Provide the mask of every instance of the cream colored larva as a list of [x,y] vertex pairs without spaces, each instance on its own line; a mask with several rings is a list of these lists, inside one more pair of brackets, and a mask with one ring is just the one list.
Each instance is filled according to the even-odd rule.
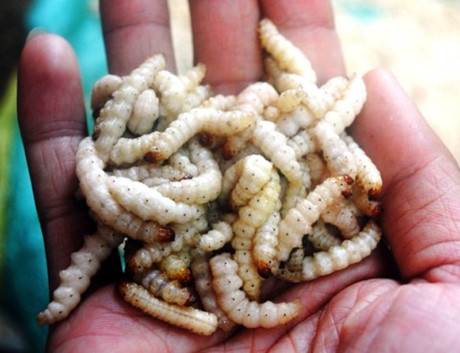
[[326,251],[317,252],[310,256],[304,258],[302,264],[302,270],[297,272],[293,272],[286,268],[276,270],[275,275],[283,279],[293,282],[307,281],[336,272],[362,260],[363,258],[368,256],[377,245],[381,237],[381,229],[374,221],[370,221],[359,234],[351,239],[345,240],[339,245],[333,246]]
[[111,97],[112,93],[118,89],[122,85],[123,81],[121,77],[111,74],[107,74],[96,81],[93,86],[91,93],[91,107],[92,111],[96,112],[100,110]]
[[213,279],[213,287],[217,297],[217,301],[219,305],[226,313],[231,320],[246,327],[251,328],[261,327],[270,328],[286,323],[296,317],[300,312],[302,306],[299,301],[295,301],[288,303],[274,303],[270,301],[259,303],[256,301],[250,301],[246,296],[244,292],[239,289],[242,284],[242,280],[237,274],[238,264],[232,260],[229,254],[222,254],[211,258],[210,263]]
[[38,314],[37,321],[41,324],[50,324],[66,318],[69,314],[80,302],[81,296],[86,290],[90,284],[90,280],[97,272],[101,264],[111,253],[113,248],[119,245],[123,239],[123,236],[106,227],[102,227],[94,234],[85,236],[82,248],[71,255],[71,262],[70,266],[60,272],[60,284],[53,294],[53,299],[45,310]]
[[225,331],[229,331],[237,325],[230,320],[223,310],[219,306],[216,300],[216,296],[212,286],[212,275],[209,263],[210,254],[198,249],[194,249],[192,252],[192,258],[191,269],[194,280],[195,288],[201,299],[201,303],[206,311],[216,315],[219,328]]
[[262,19],[259,24],[259,34],[262,47],[273,56],[281,69],[290,73],[294,73],[312,82],[316,82],[316,74],[312,67],[310,62],[300,49],[296,47],[289,41],[285,37],[280,34],[276,26],[269,19]]
[[81,142],[78,149],[76,159],[77,166],[76,173],[80,182],[79,185],[88,205],[93,213],[97,216],[98,220],[120,232],[125,234],[135,239],[139,239],[149,243],[160,241],[170,241],[174,236],[174,231],[167,227],[162,227],[156,222],[147,222],[123,209],[113,198],[109,191],[108,184],[108,176],[103,169],[103,162],[97,154],[94,143],[90,137],[86,137]]
[[164,196],[172,199],[177,202],[182,202],[188,204],[205,204],[216,199],[220,192],[222,185],[222,176],[218,164],[212,157],[212,153],[206,148],[200,145],[198,139],[192,139],[189,143],[189,147],[191,162],[196,166],[198,174],[197,176],[187,179],[165,183],[154,188]]
[[250,155],[239,160],[226,170],[224,176],[223,176],[222,187],[219,198],[222,205],[226,205],[228,204],[234,209],[246,205],[253,196],[263,188],[264,185],[270,180],[272,168],[273,168],[272,164],[261,155]]
[[137,276],[137,281],[153,295],[163,300],[168,303],[184,306],[190,305],[195,301],[195,297],[187,287],[182,287],[178,280],[171,280],[163,273],[159,270],[154,269]]
[[255,118],[253,114],[240,111],[229,111],[227,112],[219,111],[213,108],[196,108],[186,112],[182,113],[162,132],[156,131],[152,133],[143,135],[137,138],[133,139],[120,138],[110,153],[110,161],[114,164],[119,165],[125,163],[131,163],[145,159],[150,162],[160,162],[168,158],[190,139],[199,132],[206,132],[220,136],[232,135],[244,129],[250,125]]
[[197,218],[205,212],[204,206],[186,204],[181,202],[176,202],[169,198],[164,196],[158,191],[140,182],[134,181],[127,178],[111,176],[108,181],[109,191],[117,201],[127,210],[138,216],[145,221],[154,221],[164,225],[171,223],[186,223]]
[[135,283],[123,281],[119,283],[118,290],[126,302],[156,318],[173,325],[201,335],[210,335],[216,331],[218,326],[216,315],[188,306],[180,306],[167,303],[154,297],[143,287]]
[[110,151],[118,139],[122,136],[126,129],[126,125],[132,113],[134,103],[141,92],[152,86],[155,74],[165,66],[165,61],[163,55],[155,55],[148,59],[139,67],[132,71],[130,75],[123,77],[123,83],[116,91],[112,93],[113,98],[107,102],[101,110],[94,129],[96,141],[95,146],[101,159],[105,162],[108,160]]
[[303,235],[311,232],[311,228],[314,222],[316,222],[327,207],[336,200],[342,198],[344,193],[349,193],[351,188],[351,181],[349,177],[330,177],[308,194],[304,200],[299,201],[295,207],[288,211],[285,217],[281,220],[279,228],[278,246],[277,257],[279,261],[286,261],[292,249],[297,247],[301,247],[302,239]]
[[295,183],[301,182],[302,176],[302,168],[300,164],[297,160],[295,151],[287,144],[288,138],[278,131],[275,124],[269,121],[258,120],[256,124],[252,138],[253,144],[261,150],[266,157],[271,160],[274,165],[283,173],[290,182]]
[[133,105],[133,110],[127,124],[128,129],[135,135],[140,135],[151,132],[154,125],[159,116],[160,109],[159,108],[159,100],[154,90],[152,89],[146,89],[140,93]]

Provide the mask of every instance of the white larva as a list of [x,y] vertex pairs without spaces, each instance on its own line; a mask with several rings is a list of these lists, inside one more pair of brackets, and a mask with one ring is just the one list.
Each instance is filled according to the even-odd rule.
[[299,183],[302,179],[302,168],[297,160],[295,152],[287,143],[287,137],[278,131],[275,124],[271,122],[259,120],[256,124],[252,138],[253,144],[260,149],[263,153],[286,177],[291,183]]
[[232,225],[234,236],[231,243],[234,249],[239,250],[247,250],[252,249],[252,243],[253,237],[257,229],[264,224],[275,209],[280,195],[281,188],[279,176],[276,170],[272,170],[270,180],[249,202],[246,206],[242,207],[238,210],[238,217]]
[[204,231],[208,225],[205,215],[204,214],[197,219],[189,223],[171,225],[175,233],[175,237],[172,242],[164,243],[158,242],[151,244],[146,244],[134,254],[130,260],[129,267],[138,272],[141,272],[151,267],[153,263],[158,263],[167,256],[174,252],[177,252],[184,248],[195,245],[197,235]]
[[218,165],[212,156],[212,152],[200,145],[198,139],[192,139],[189,143],[189,148],[191,161],[197,168],[198,175],[192,178],[179,181],[173,181],[154,188],[163,195],[177,202],[183,202],[189,204],[205,204],[217,198],[222,186],[222,175]]
[[212,229],[206,233],[202,234],[198,239],[196,244],[198,248],[204,250],[208,251],[212,251],[217,250],[221,248],[232,239],[233,235],[232,226],[223,220],[212,225]]
[[371,199],[375,199],[379,197],[381,192],[382,184],[382,180],[380,172],[372,161],[350,135],[343,133],[342,137],[351,153],[353,154],[356,162],[357,167],[356,184],[360,186],[368,196]]
[[357,217],[361,213],[357,210],[356,206],[347,200],[343,199],[340,199],[335,202],[329,205],[328,209],[322,213],[321,217],[324,222],[330,224],[334,226],[339,230],[340,234],[343,238],[348,239],[353,237],[358,234],[360,230],[360,226]]
[[188,306],[180,306],[167,303],[154,297],[144,288],[138,284],[123,281],[118,284],[118,290],[125,301],[153,317],[178,327],[186,329],[191,332],[203,335],[210,335],[216,331],[218,326],[216,315]]
[[326,251],[317,252],[310,256],[304,258],[301,271],[295,272],[290,271],[286,268],[275,271],[275,275],[283,279],[293,282],[307,281],[312,280],[318,277],[327,275],[345,268],[360,261],[369,255],[376,246],[381,237],[381,229],[374,221],[370,221],[358,235],[350,239],[345,240],[339,245],[333,246]]
[[235,209],[247,204],[254,195],[261,190],[264,185],[270,180],[273,165],[261,155],[250,155],[239,160],[225,171],[222,182],[222,188],[219,196],[219,200],[222,205],[229,203],[231,207]]
[[231,135],[243,130],[252,124],[255,118],[253,114],[240,111],[233,111],[225,112],[219,111],[213,108],[196,108],[187,112],[181,113],[176,120],[171,123],[165,131],[159,133],[158,131],[132,139],[120,138],[110,153],[110,158],[111,162],[117,165],[125,163],[131,163],[145,159],[150,162],[160,162],[168,158],[174,153],[192,137],[199,132],[206,132],[221,136]]
[[117,201],[127,210],[138,216],[145,221],[154,221],[164,225],[171,223],[186,223],[198,217],[205,212],[204,206],[186,204],[181,202],[176,202],[169,198],[164,196],[158,191],[140,182],[134,181],[127,178],[111,176],[108,181],[109,191]]
[[269,19],[264,19],[259,22],[259,34],[262,47],[273,56],[280,68],[288,72],[297,74],[311,82],[316,82],[316,74],[312,67],[310,62],[300,49],[294,46],[292,43],[279,33],[275,25]]
[[253,239],[253,255],[255,264],[258,270],[258,273],[264,277],[268,277],[271,273],[271,268],[275,265],[276,249],[278,242],[278,236],[280,217],[279,209],[281,205],[280,201],[276,209],[262,226],[258,228]]
[[131,116],[128,121],[127,126],[132,133],[136,135],[141,135],[152,131],[155,122],[159,116],[159,100],[156,95],[154,89],[147,89],[140,93],[133,105],[133,110]]
[[122,242],[123,236],[114,232],[106,227],[100,227],[95,234],[85,236],[83,246],[71,255],[71,264],[65,269],[60,272],[60,284],[53,294],[53,299],[44,311],[38,314],[37,318],[38,324],[50,324],[63,319],[67,317],[80,301],[81,296],[89,286],[91,277],[95,275],[100,267],[101,263],[111,254],[112,250]]
[[275,303],[268,301],[261,303],[250,301],[241,289],[242,281],[237,274],[238,264],[230,258],[229,254],[222,254],[211,258],[210,263],[213,279],[213,287],[217,297],[217,301],[220,307],[228,316],[231,320],[248,328],[262,327],[269,328],[284,324],[296,317],[300,312],[302,306],[299,300],[287,303]]
[[367,94],[365,85],[363,79],[359,76],[355,75],[349,79],[348,85],[345,89],[341,98],[336,101],[325,115],[323,121],[331,125],[337,134],[341,134],[347,126],[348,127],[353,122],[355,117],[361,110],[366,99]]
[[[272,86],[264,82],[257,82],[250,85],[241,92],[237,97],[235,106],[233,108],[234,111],[243,111],[254,115],[258,119],[263,115],[265,108],[274,105],[278,99],[278,94]],[[230,159],[244,150],[247,146],[250,139],[253,134],[254,124],[250,128],[246,129],[239,133],[228,137],[226,142],[223,147],[223,152],[226,159]]]
[[191,269],[194,280],[195,289],[201,299],[201,303],[206,311],[216,315],[219,328],[225,331],[229,331],[235,327],[235,323],[231,321],[222,309],[218,306],[215,294],[212,287],[212,276],[209,262],[210,254],[198,249],[194,249],[192,252],[192,258]]
[[181,287],[178,280],[171,280],[164,274],[158,270],[152,270],[145,273],[139,274],[135,277],[136,282],[141,284],[145,288],[153,295],[163,300],[168,303],[187,306],[192,304],[195,300],[194,296],[187,287]]
[[286,261],[292,249],[297,247],[301,247],[302,239],[303,235],[310,233],[313,223],[317,221],[322,213],[327,209],[328,205],[341,198],[345,194],[350,194],[352,180],[348,177],[341,176],[339,177],[332,177],[327,179],[308,194],[306,198],[298,202],[296,206],[288,211],[285,216],[281,221],[279,226],[278,249],[277,257],[278,261]]
[[350,151],[345,143],[337,133],[332,125],[323,120],[310,129],[310,132],[315,138],[319,148],[322,150],[324,158],[332,175],[348,175],[353,178],[355,178],[357,172],[357,168],[354,156]]
[[105,104],[110,98],[113,92],[117,90],[121,86],[123,82],[122,78],[116,75],[111,74],[107,74],[96,81],[93,86],[91,93],[91,103],[90,105],[93,112],[98,112]]
[[108,176],[103,169],[103,162],[97,154],[91,137],[86,137],[81,141],[77,152],[76,161],[76,172],[81,190],[91,211],[95,214],[100,222],[109,226],[120,232],[125,234],[135,239],[139,239],[149,243],[160,241],[170,241],[174,236],[174,231],[167,227],[162,227],[156,222],[147,222],[127,211],[120,206],[113,198],[108,189]]
[[112,94],[113,98],[107,102],[101,111],[94,128],[95,138],[95,146],[101,159],[105,162],[108,160],[110,151],[118,139],[122,136],[126,129],[126,125],[132,113],[133,105],[140,93],[152,85],[156,73],[165,66],[165,61],[163,55],[155,55],[148,59],[137,68],[128,76],[123,77],[123,84]]

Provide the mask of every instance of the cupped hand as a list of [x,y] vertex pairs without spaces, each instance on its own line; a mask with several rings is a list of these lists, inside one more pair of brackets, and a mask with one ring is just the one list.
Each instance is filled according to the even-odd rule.
[[[413,103],[390,74],[383,70],[375,70],[365,76],[369,98],[351,129],[352,134],[381,170],[384,184],[382,200],[384,210],[381,219],[389,250],[381,249],[362,262],[342,271],[308,283],[296,285],[273,299],[286,300],[301,298],[304,308],[299,317],[285,325],[271,329],[242,329],[231,334],[218,332],[209,338],[204,338],[152,319],[123,302],[115,291],[113,283],[102,285],[119,273],[118,266],[107,267],[105,280],[94,279],[97,289],[89,294],[68,319],[53,326],[49,336],[48,351],[70,352],[91,351],[129,352],[218,351],[317,351],[434,352],[459,351],[460,313],[460,172],[457,164],[438,138],[427,125]],[[93,227],[85,209],[76,199],[75,153],[79,142],[87,133],[80,74],[75,56],[65,40],[50,34],[40,34],[29,39],[24,48],[19,65],[18,113],[38,210],[45,240],[51,290],[58,286],[58,272],[68,265],[70,253],[80,248],[83,235],[89,233]],[[207,80],[218,93],[234,93],[262,77],[262,59],[256,31],[258,19],[268,16],[285,35],[304,51],[311,61],[321,83],[333,76],[346,74],[329,2],[323,0],[261,1],[234,0],[216,1],[194,0],[190,2],[193,26],[195,61],[207,65]],[[174,64],[166,1],[132,0],[102,0],[100,4],[109,70],[118,75],[126,74],[153,53],[163,52],[172,70]]]

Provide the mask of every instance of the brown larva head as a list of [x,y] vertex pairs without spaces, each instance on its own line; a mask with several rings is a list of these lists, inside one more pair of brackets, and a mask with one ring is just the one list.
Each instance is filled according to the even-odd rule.
[[234,157],[235,153],[235,151],[234,151],[229,143],[225,143],[223,146],[222,151],[222,155],[225,160],[229,160]]
[[144,155],[144,161],[145,161],[149,163],[157,163],[163,161],[165,158],[162,153],[161,153],[157,151],[151,150]]
[[175,233],[173,229],[168,227],[160,227],[157,234],[158,236],[158,241],[161,242],[169,242],[174,241],[175,237]]
[[368,198],[370,201],[374,201],[378,199],[380,195],[381,191],[381,187],[371,187],[368,191]]
[[258,274],[263,278],[268,278],[271,274],[271,266],[268,264],[264,262],[260,261],[258,261],[256,265]]
[[210,134],[206,133],[201,133],[199,137],[199,142],[202,146],[207,147],[209,148],[214,146],[215,142],[215,138]]

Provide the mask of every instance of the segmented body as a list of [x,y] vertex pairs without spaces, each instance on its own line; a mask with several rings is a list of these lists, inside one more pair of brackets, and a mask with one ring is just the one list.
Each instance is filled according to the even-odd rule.
[[237,274],[238,267],[237,263],[230,258],[229,254],[222,254],[211,258],[210,263],[213,279],[213,287],[216,294],[219,305],[226,313],[231,320],[248,328],[263,327],[268,328],[277,326],[286,323],[298,315],[301,309],[301,305],[299,301],[287,303],[275,303],[268,301],[261,303],[249,300],[243,291],[239,289],[242,284],[242,280]]
[[120,244],[123,239],[121,235],[106,227],[102,227],[94,234],[85,236],[83,246],[71,255],[71,265],[59,273],[61,284],[53,293],[53,299],[45,310],[38,314],[37,321],[41,324],[50,324],[60,320],[68,316],[71,310],[75,308],[80,301],[81,295],[88,287],[90,283],[90,279],[96,274],[101,264],[110,254],[115,247]]
[[351,239],[345,240],[339,245],[332,246],[327,251],[315,252],[312,256],[308,256],[303,259],[301,271],[291,272],[287,267],[275,270],[275,275],[283,279],[293,282],[308,281],[340,270],[360,261],[365,257],[369,255],[376,246],[381,236],[381,230],[375,222],[370,221],[359,234]]
[[118,290],[126,302],[130,303],[135,307],[156,318],[173,325],[201,335],[210,335],[215,332],[218,326],[216,315],[188,306],[180,306],[167,303],[152,296],[148,291],[138,284],[127,282],[120,282],[118,286]]

